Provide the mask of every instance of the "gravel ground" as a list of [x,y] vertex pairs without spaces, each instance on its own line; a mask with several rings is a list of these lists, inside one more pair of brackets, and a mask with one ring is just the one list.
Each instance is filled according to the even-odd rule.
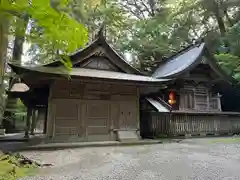
[[124,147],[114,147],[92,148],[53,151],[51,152],[27,152],[21,153],[24,155],[35,160],[45,163],[50,163],[55,166],[41,169],[38,176],[24,178],[24,180],[240,180],[240,141],[214,143],[215,140],[207,139],[192,139],[177,143],[155,145]]

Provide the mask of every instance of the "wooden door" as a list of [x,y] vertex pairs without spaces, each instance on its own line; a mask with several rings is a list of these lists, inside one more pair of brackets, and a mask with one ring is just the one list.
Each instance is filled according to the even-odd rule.
[[133,129],[137,128],[137,105],[136,101],[125,101],[120,103],[120,110],[119,125],[120,129]]
[[67,137],[74,136],[78,136],[79,134],[79,127],[81,123],[81,119],[80,119],[78,111],[79,105],[78,101],[73,99],[54,99],[53,102],[55,108],[54,109],[54,135],[59,136],[69,136]]
[[125,102],[121,102],[119,105],[119,109],[120,113],[119,118],[119,129],[127,129],[127,121],[126,123],[127,119],[126,114],[128,113],[126,113],[127,111],[126,105],[127,103]]
[[85,121],[86,127],[86,135],[88,140],[90,141],[105,140],[109,140],[110,136],[109,137],[110,123],[110,103],[109,101],[97,100],[90,100],[86,102],[86,117]]

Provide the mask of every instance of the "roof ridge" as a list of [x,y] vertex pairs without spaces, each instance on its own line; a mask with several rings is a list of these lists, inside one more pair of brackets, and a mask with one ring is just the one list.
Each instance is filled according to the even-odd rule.
[[[77,61],[78,56],[82,53],[85,54],[87,53],[88,54],[91,48],[92,47],[96,49],[99,46],[101,46],[109,49],[111,54],[114,54],[115,58],[116,59],[120,62],[118,66],[124,71],[126,70],[123,69],[127,69],[126,71],[129,71],[130,73],[137,74],[143,74],[142,72],[131,64],[131,62],[127,61],[122,53],[118,52],[118,50],[107,40],[105,35],[104,34],[105,25],[103,24],[100,29],[96,36],[95,36],[94,40],[85,47],[77,50],[73,53],[69,55],[70,58],[73,65],[80,62],[81,61]],[[58,60],[50,63],[45,64],[42,66],[50,66],[54,65],[59,66],[60,63],[62,63]],[[83,62],[86,59],[82,59]]]

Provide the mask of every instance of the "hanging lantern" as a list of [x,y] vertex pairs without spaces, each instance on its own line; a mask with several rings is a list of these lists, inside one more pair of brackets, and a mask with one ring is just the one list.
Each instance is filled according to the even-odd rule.
[[169,94],[169,100],[168,101],[170,105],[172,105],[176,103],[175,96],[175,94],[172,90]]

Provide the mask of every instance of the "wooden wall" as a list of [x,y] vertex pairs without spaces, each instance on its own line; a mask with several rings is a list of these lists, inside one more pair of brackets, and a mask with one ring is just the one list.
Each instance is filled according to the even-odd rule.
[[103,80],[98,83],[84,82],[73,80],[68,81],[66,80],[57,80],[53,85],[51,90],[52,92],[52,98],[57,98],[78,99],[92,99],[96,100],[105,99],[103,100],[110,99],[112,96],[112,99],[117,99],[116,97],[120,95],[124,95],[129,96],[130,99],[137,96],[138,88],[135,86],[126,85],[122,85],[118,83],[110,84]]
[[[79,136],[87,138],[91,134],[98,133],[98,138],[101,132],[107,134],[115,129],[138,129],[139,111],[139,89],[135,86],[123,85],[116,83],[109,84],[103,81],[98,83],[87,82],[89,83],[73,80],[69,81],[65,80],[58,80],[52,85],[50,94],[49,103],[50,106],[48,118],[49,122],[48,129],[48,135],[53,136],[60,135]],[[110,139],[104,139],[107,140],[112,140],[110,136]]]
[[184,87],[179,90],[178,94],[180,95],[179,110],[187,110],[206,111],[221,111],[221,107],[220,96],[216,93],[213,92],[210,88],[203,84],[197,84],[199,85],[191,84],[185,84]]
[[219,135],[224,134],[233,133],[240,134],[240,113],[220,113],[222,112],[216,113],[182,113],[174,112],[171,116],[169,113],[149,112],[141,112],[141,135],[146,138],[151,137],[152,138],[164,135],[173,135],[175,136],[191,134],[192,135]]

